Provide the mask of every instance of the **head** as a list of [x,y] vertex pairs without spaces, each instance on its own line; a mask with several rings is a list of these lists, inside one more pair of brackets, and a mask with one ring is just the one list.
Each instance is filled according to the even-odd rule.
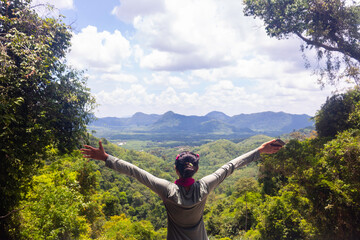
[[184,178],[188,178],[191,177],[197,172],[198,168],[199,159],[199,155],[188,151],[184,151],[177,156],[175,162],[175,168],[177,171],[180,177]]

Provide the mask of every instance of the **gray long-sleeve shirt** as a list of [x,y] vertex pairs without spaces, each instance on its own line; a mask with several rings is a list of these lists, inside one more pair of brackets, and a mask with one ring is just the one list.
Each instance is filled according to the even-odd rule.
[[132,164],[117,158],[110,155],[106,160],[106,166],[126,175],[134,177],[140,182],[147,186],[161,197],[167,211],[168,219],[168,227],[167,240],[206,240],[208,239],[203,220],[203,212],[207,197],[211,191],[215,189],[225,178],[232,174],[234,170],[260,158],[260,154],[257,148],[228,162],[212,174],[204,177],[192,185],[188,191],[183,187],[170,182],[164,179],[158,178],[138,167]]

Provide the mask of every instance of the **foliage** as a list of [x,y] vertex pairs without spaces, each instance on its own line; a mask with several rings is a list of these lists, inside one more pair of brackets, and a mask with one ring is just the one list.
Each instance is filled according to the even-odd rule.
[[308,127],[306,128],[300,129],[292,131],[291,133],[283,134],[279,137],[282,139],[286,141],[288,141],[292,139],[295,139],[301,141],[308,139],[312,139],[316,138],[318,134],[317,133],[315,129],[315,127]]
[[[259,225],[260,232],[264,239],[291,239],[284,236],[277,235],[271,236],[277,230],[279,234],[289,231],[284,229],[276,230],[280,225],[265,225],[285,220],[295,218],[297,225],[292,226],[295,222],[290,222],[291,230],[298,227],[297,239],[307,238],[312,239],[354,239],[360,234],[359,223],[359,195],[358,190],[360,186],[359,170],[360,166],[359,155],[360,147],[359,130],[346,130],[338,135],[335,139],[327,142],[327,139],[316,139],[299,142],[294,140],[287,144],[286,148],[274,156],[266,157],[260,168],[260,176],[259,180],[262,184],[262,191],[265,197],[271,201],[263,207],[268,210],[263,213],[265,215],[263,228]],[[276,219],[267,219],[266,216],[275,216],[275,208],[279,214]],[[304,223],[311,228],[303,229]],[[290,208],[286,207],[291,202]],[[282,200],[285,195],[287,199]]]
[[141,239],[145,240],[165,239],[167,234],[163,231],[158,233],[154,231],[153,227],[150,222],[146,221],[132,222],[123,214],[119,216],[113,216],[104,226],[104,239],[128,240],[136,240]]
[[340,94],[336,94],[327,99],[327,101],[323,104],[321,108],[317,113],[315,117],[315,124],[317,132],[320,137],[335,137],[337,133],[341,132],[347,129],[354,128],[359,128],[360,112],[359,113],[360,99],[360,90],[357,86],[356,88],[350,90],[345,93]]
[[32,181],[34,186],[28,193],[25,201],[21,202],[26,208],[21,212],[21,239],[87,239],[98,236],[100,233],[97,225],[105,220],[102,212],[100,199],[96,192],[98,185],[99,172],[96,169],[96,165],[90,162],[84,161],[79,153],[74,153],[73,155],[60,157],[56,156],[51,160],[52,164],[48,165],[41,169],[41,174],[33,177]]
[[307,199],[305,199],[305,204],[303,203],[304,199],[295,193],[291,191],[286,191],[280,196],[267,197],[263,205],[261,210],[261,214],[258,220],[259,222],[256,228],[259,232],[261,236],[260,239],[272,240],[283,239],[303,239],[310,238],[314,235],[312,225],[307,222],[303,214],[304,209],[300,207],[300,211],[298,210],[299,206],[296,204],[302,204],[307,205]]
[[246,15],[260,18],[264,21],[267,34],[272,37],[280,38],[287,38],[292,35],[297,36],[304,41],[305,46],[302,46],[302,50],[315,48],[317,53],[317,57],[319,68],[320,80],[327,76],[329,82],[333,84],[336,80],[345,79],[352,79],[358,86],[360,83],[360,50],[359,43],[360,35],[359,31],[360,17],[360,6],[356,1],[336,0],[311,0],[307,1],[301,0],[243,0],[246,6],[244,11]]
[[212,194],[210,198],[214,197],[217,199],[210,199],[205,209],[204,215],[207,231],[210,236],[215,236],[218,238],[222,238],[226,237],[232,239],[237,239],[237,237],[244,235],[245,231],[256,226],[257,222],[255,216],[255,210],[260,203],[261,197],[257,182],[252,178],[243,178],[237,182],[233,194],[226,198],[224,196]]
[[318,188],[320,188],[322,193],[314,196],[314,200],[318,207],[314,212],[319,218],[312,219],[323,233],[323,236],[330,238],[340,238],[340,236],[345,239],[356,239],[360,234],[360,195],[359,191],[360,187],[360,130],[347,130],[338,135],[337,138],[327,143],[322,151],[319,155],[319,163]]
[[[28,193],[25,200],[20,203],[23,209],[20,213],[20,227],[11,231],[18,231],[16,237],[20,239],[120,239],[164,239],[166,235],[163,222],[166,215],[165,211],[159,211],[161,201],[145,188],[141,188],[140,184],[130,184],[123,187],[126,192],[120,191],[116,184],[121,184],[118,180],[109,186],[115,186],[107,191],[102,190],[104,178],[107,182],[107,174],[103,172],[105,168],[101,169],[95,162],[83,160],[79,151],[74,152],[70,155],[59,155],[53,150],[53,155],[47,159],[48,164],[43,167],[38,174],[32,178],[32,188]],[[154,226],[151,222],[158,222]]]
[[[36,171],[41,162],[39,161],[49,145],[56,146],[61,152],[70,151],[77,147],[79,142],[84,136],[86,125],[90,119],[90,114],[93,104],[93,99],[85,85],[86,80],[81,73],[72,69],[65,64],[63,59],[70,45],[70,39],[71,35],[69,27],[62,23],[61,19],[49,18],[40,18],[30,6],[30,1],[0,0],[0,130],[0,153],[1,163],[0,168],[1,196],[0,217],[17,208],[18,203],[26,191],[30,178]],[[6,227],[6,221],[0,221],[0,237],[7,232]]]

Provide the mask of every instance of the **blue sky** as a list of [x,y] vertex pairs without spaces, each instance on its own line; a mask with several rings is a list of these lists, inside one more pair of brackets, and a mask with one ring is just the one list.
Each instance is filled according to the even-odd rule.
[[130,116],[137,112],[162,114],[169,110],[186,115],[204,115],[212,111],[221,111],[231,116],[243,113],[270,111],[314,115],[334,89],[330,87],[321,90],[316,76],[312,75],[312,70],[305,69],[300,48],[301,41],[296,38],[281,40],[270,38],[266,35],[262,22],[249,17],[245,17],[242,10],[242,1],[236,0],[165,0],[105,0],[101,1],[87,0],[53,0],[48,2],[55,5],[59,12],[66,16],[65,22],[73,27],[73,34],[71,51],[67,57],[69,63],[79,69],[86,69],[88,84],[99,105],[94,113],[99,117],[113,116],[118,117]]

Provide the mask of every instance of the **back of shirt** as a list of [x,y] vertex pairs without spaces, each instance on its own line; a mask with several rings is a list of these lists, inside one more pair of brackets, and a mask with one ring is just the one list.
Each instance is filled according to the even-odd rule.
[[208,193],[206,184],[200,180],[193,184],[187,192],[184,187],[174,184],[168,185],[168,195],[166,199],[163,199],[168,215],[168,235],[167,239],[176,240],[191,239],[206,240],[208,239],[204,223],[202,217]]

